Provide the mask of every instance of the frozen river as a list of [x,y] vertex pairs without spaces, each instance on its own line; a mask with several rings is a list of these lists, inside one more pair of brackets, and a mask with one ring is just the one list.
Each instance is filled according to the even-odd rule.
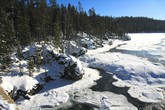
[[[129,42],[118,46],[119,47],[116,47],[110,50],[110,52],[119,52],[124,54],[128,54],[143,58],[144,58],[154,63],[155,65],[160,64],[165,65],[165,38],[160,38],[160,40],[156,42],[157,41],[154,41],[156,39],[153,39],[153,43],[152,45],[152,41],[148,41],[150,42],[150,45],[145,45],[146,40],[149,39],[150,36],[146,35],[147,39],[144,39],[144,41],[137,41],[138,37],[139,36],[134,36],[137,38],[132,39],[132,41],[130,44]],[[133,41],[134,43],[134,44],[132,43]],[[135,43],[138,42],[137,44]],[[156,35],[155,37],[157,37]],[[165,34],[164,35],[165,37]]]
[[101,78],[96,81],[96,85],[90,87],[78,89],[77,86],[84,86],[87,82],[92,80],[97,74],[93,71],[88,71],[89,69],[85,72],[90,73],[86,77],[85,82],[78,84],[78,82],[75,86],[71,85],[71,87],[76,87],[77,89],[73,89],[69,93],[70,98],[67,103],[66,103],[57,109],[62,110],[120,110],[165,110],[165,93],[164,89],[165,81],[165,34],[161,33],[154,33],[148,34],[142,33],[144,34],[128,34],[133,38],[129,41],[121,41],[115,40],[112,46],[105,45],[105,47],[94,50],[89,50],[86,55],[79,58],[83,62],[84,66],[95,68],[98,68],[95,70],[99,70]]
[[96,86],[92,87],[93,90],[100,91],[110,91],[114,93],[121,94],[125,95],[127,98],[129,102],[130,102],[138,108],[141,109],[154,110],[156,109],[161,110],[165,109],[164,104],[164,97],[165,91],[164,93],[165,75],[165,34],[161,33],[144,33],[142,34],[129,34],[131,37],[131,41],[126,41],[118,43],[118,45],[113,48],[111,48],[108,50],[103,50],[99,49],[88,53],[81,59],[85,62],[91,67],[98,68],[102,69],[109,73],[109,72],[113,74],[113,78],[116,79],[116,82],[113,82],[114,87],[113,85],[109,83],[112,83],[112,78],[108,79],[107,80],[107,76],[102,78],[103,79],[98,80],[98,84]]

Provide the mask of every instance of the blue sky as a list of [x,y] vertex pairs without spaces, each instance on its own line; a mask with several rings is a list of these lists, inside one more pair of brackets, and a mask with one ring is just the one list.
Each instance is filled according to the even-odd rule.
[[88,12],[88,10],[92,7],[94,7],[97,14],[103,15],[114,16],[112,17],[127,16],[140,16],[149,17],[151,18],[165,20],[165,0],[57,0],[58,5],[59,4],[62,4],[67,5],[69,3],[73,5],[78,6],[78,1],[80,1],[82,5],[84,10]]

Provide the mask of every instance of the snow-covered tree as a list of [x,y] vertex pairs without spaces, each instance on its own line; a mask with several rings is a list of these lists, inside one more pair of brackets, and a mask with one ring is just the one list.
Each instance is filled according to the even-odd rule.
[[34,62],[32,57],[30,57],[28,61],[28,64],[29,76],[33,77],[34,66]]
[[36,62],[37,71],[39,72],[41,67],[42,61],[41,56],[42,58],[41,53],[42,52],[41,49],[37,49],[36,51],[35,62],[36,60],[35,64]]

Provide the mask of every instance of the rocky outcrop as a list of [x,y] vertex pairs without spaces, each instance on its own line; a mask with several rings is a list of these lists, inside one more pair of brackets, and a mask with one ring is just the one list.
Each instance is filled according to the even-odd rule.
[[79,60],[78,61],[75,57],[71,56],[70,55],[70,60],[65,66],[64,71],[64,75],[63,73],[62,78],[73,80],[78,80],[82,79],[83,75],[84,75],[84,71]]

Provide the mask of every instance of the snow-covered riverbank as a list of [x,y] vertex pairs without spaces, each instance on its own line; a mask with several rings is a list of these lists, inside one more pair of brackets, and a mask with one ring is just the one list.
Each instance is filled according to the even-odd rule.
[[[15,71],[15,73],[10,73],[7,75],[4,74],[3,78],[4,82],[0,85],[7,91],[13,90],[13,86],[15,89],[19,89],[24,86],[25,91],[31,89],[33,85],[39,82],[44,84],[44,88],[38,93],[34,95],[30,96],[29,100],[23,98],[19,98],[16,102],[20,110],[39,109],[56,108],[63,107],[69,100],[73,100],[76,102],[93,106],[99,109],[126,110],[137,110],[137,108],[130,103],[124,95],[120,95],[110,92],[99,92],[93,91],[89,88],[96,84],[96,80],[100,79],[99,71],[88,67],[94,67],[102,69],[109,73],[114,75],[113,77],[118,80],[112,84],[116,86],[121,87],[130,87],[128,93],[133,97],[145,102],[154,102],[158,103],[164,101],[164,92],[163,88],[165,83],[165,68],[162,62],[164,62],[164,50],[165,52],[164,44],[165,34],[130,34],[132,41],[126,41],[114,40],[113,45],[109,45],[105,44],[104,47],[101,47],[94,50],[90,50],[84,55],[78,58],[82,61],[77,63],[81,63],[85,73],[82,79],[77,81],[73,81],[60,78],[59,73],[63,72],[64,66],[59,65],[57,61],[52,61],[51,64],[43,65],[39,72],[35,71],[32,79],[27,73],[27,63],[24,59],[22,62],[24,66],[23,70],[26,74],[22,76],[19,75],[19,64],[17,63],[12,67]],[[54,79],[46,83],[42,79],[45,75],[45,70],[49,70],[48,71],[47,75],[51,76]],[[52,46],[46,46],[47,50],[51,50]],[[155,58],[150,60],[147,55]],[[146,51],[142,55],[143,51]],[[80,60],[73,58],[78,61]],[[139,53],[141,54],[134,54]]]
[[[56,80],[49,82],[45,85],[44,84],[44,89],[39,92],[39,93],[32,96],[30,100],[18,100],[17,103],[19,108],[22,109],[26,110],[33,109],[37,109],[41,108],[44,109],[49,108],[53,108],[58,109],[59,107],[61,108],[64,106],[66,106],[65,103],[70,100],[71,97],[75,99],[73,100],[79,103],[86,104],[88,104],[94,106],[98,106],[98,109],[106,108],[108,109],[112,108],[110,109],[130,110],[137,110],[137,108],[127,101],[126,97],[123,95],[118,95],[114,93],[110,92],[95,92],[90,90],[89,88],[95,84],[97,83],[95,81],[102,77],[99,75],[99,71],[86,67],[85,63],[83,63],[84,65],[83,67],[85,71],[85,73],[82,79],[76,82],[59,78],[60,77],[56,77],[55,76]],[[97,49],[103,52],[107,51],[109,48],[113,48],[122,42],[116,40],[112,46],[105,45],[105,47],[103,48],[99,48]],[[55,72],[53,71],[52,71],[55,67],[51,67],[50,69],[49,67],[50,72]],[[96,50],[88,50],[89,53]],[[116,104],[117,101],[118,103],[120,99],[120,103]],[[97,101],[95,104],[94,102],[97,100]],[[56,65],[52,64],[55,66],[58,66]],[[56,67],[56,68],[60,68],[58,67]],[[85,93],[85,97],[84,95]]]
[[98,71],[89,68],[85,68],[85,73],[86,73],[83,78],[83,79],[76,82],[71,81],[63,79],[57,79],[46,84],[43,90],[42,90],[37,94],[33,96],[32,96],[30,100],[19,101],[18,103],[18,107],[22,110],[37,109],[46,107],[44,108],[48,108],[47,107],[53,108],[59,105],[63,104],[67,102],[69,97],[69,92],[72,91],[80,91],[81,93],[81,89],[84,89],[96,83],[93,81],[96,80],[100,78]]

